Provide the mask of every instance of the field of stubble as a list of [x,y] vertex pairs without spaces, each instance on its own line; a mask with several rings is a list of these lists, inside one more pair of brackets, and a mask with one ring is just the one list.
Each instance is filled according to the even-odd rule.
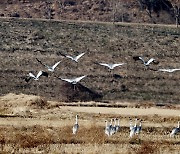
[[[179,153],[180,147],[180,134],[175,136],[175,138],[170,138],[169,134],[173,128],[177,126],[177,121],[180,120],[179,113],[179,106],[174,106],[174,109],[167,108],[145,107],[137,108],[135,103],[124,108],[116,108],[84,106],[86,103],[81,102],[81,106],[64,106],[62,102],[45,101],[42,108],[42,98],[34,96],[9,94],[0,98],[1,109],[0,116],[0,147],[1,153],[64,153],[121,153],[127,154],[128,153],[174,153]],[[111,118],[119,118],[121,127],[119,132],[109,137],[105,135],[104,131],[105,125],[105,120],[110,121]],[[142,119],[142,130],[140,134],[133,137],[134,138],[129,138],[129,118],[133,119],[138,118]],[[72,135],[72,127],[75,122],[75,115],[79,114],[79,129],[76,135]],[[91,104],[97,102],[88,102]]]

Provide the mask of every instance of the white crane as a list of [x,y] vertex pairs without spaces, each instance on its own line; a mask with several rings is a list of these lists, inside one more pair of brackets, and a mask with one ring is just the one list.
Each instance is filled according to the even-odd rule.
[[113,118],[114,124],[111,128],[110,134],[112,135],[116,133],[116,117],[114,120]]
[[151,62],[152,63],[153,61],[154,64],[158,64],[160,62],[154,60],[156,59],[152,58],[151,58],[147,61],[146,61],[140,56],[134,56],[133,58],[135,61],[140,60],[142,61],[145,66],[149,66]]
[[137,125],[136,134],[139,134],[141,132],[142,128],[142,120],[140,120],[139,125],[138,127]]
[[58,77],[58,79],[68,82],[75,85],[76,84],[81,80],[87,76],[88,75],[83,75],[85,76],[81,76],[76,78],[69,79],[63,78]]
[[86,53],[82,53],[77,56],[71,56],[67,55],[64,57],[66,57],[72,60],[73,61],[78,62],[78,60]]
[[44,76],[48,77],[48,73],[43,71],[39,71],[37,75],[36,76],[30,72],[31,73],[29,73],[27,78],[25,78],[25,81],[28,82],[31,80],[29,79],[39,80],[40,76]]
[[141,60],[145,66],[149,66],[151,62],[152,63],[155,59],[153,58],[150,58],[146,63],[145,60],[141,57],[139,57],[139,60]]
[[119,119],[115,119],[117,120],[116,131],[117,132],[121,131],[120,130],[120,120]]
[[109,125],[110,129],[112,128],[112,124],[113,120],[112,118]]
[[116,67],[124,65],[126,63],[120,63],[114,64],[100,63],[98,64],[106,67],[110,69],[111,70],[112,70]]
[[105,128],[105,134],[109,136],[110,136],[110,124],[109,126],[107,120],[105,120],[106,125]]
[[131,138],[135,135],[137,128],[137,120],[139,119],[135,119],[135,124],[130,131],[130,138]]
[[76,120],[72,130],[74,135],[75,134],[76,134],[79,128],[78,119],[78,115],[76,115]]
[[178,126],[171,131],[170,136],[170,137],[174,137],[179,131],[180,133],[180,121],[178,121]]
[[110,136],[111,135],[113,135],[113,127],[112,122],[113,124],[113,119],[111,119],[111,121],[109,125]]
[[132,130],[134,126],[133,127],[132,120],[131,118],[129,123],[130,127],[130,132]]
[[166,72],[171,73],[176,71],[180,71],[180,69],[159,69],[158,71]]
[[47,66],[49,65],[43,64],[37,57],[36,59],[37,61],[48,69],[48,71],[53,72],[54,72],[55,68],[58,66],[61,61],[59,61],[52,66]]

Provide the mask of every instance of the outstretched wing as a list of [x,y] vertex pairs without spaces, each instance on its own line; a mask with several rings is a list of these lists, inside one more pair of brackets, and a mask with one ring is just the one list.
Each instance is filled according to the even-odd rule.
[[31,77],[30,76],[24,79],[26,80],[24,81],[29,82],[31,78]]
[[180,71],[180,69],[171,69],[174,71]]
[[78,82],[87,76],[88,75],[85,75],[74,79],[75,82]]
[[86,53],[82,53],[74,58],[76,61]]
[[64,57],[65,57],[67,56],[63,53],[59,52],[60,55]]
[[60,61],[56,63],[52,66],[53,71],[57,66],[58,66],[61,61]]
[[72,56],[66,55],[66,57],[73,60],[74,58]]
[[38,58],[35,59],[41,64],[46,67],[49,67],[47,65],[42,63]]
[[124,65],[126,63],[121,63],[117,64],[113,64],[113,69],[115,67]]
[[35,78],[36,78],[35,75],[30,72],[29,75],[30,77]]
[[39,71],[36,77],[37,79],[44,73],[42,71]]
[[65,81],[71,83],[73,82],[72,79],[68,79],[60,78],[61,77],[57,78],[63,81]]
[[156,59],[152,58],[145,64],[148,65]]
[[99,65],[106,66],[106,67],[110,67],[110,65],[105,63],[99,63]]
[[180,71],[180,69],[160,69],[157,71],[171,72],[169,73],[176,71]]
[[159,69],[158,71],[166,72],[170,72],[172,70],[168,69]]
[[145,65],[145,62],[143,58],[141,57],[139,57],[139,61],[140,59]]

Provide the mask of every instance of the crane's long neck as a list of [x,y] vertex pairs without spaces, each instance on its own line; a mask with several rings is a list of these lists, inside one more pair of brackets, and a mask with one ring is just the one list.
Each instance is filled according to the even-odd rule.
[[116,119],[114,119],[114,126],[116,126]]
[[78,116],[76,114],[76,120],[75,124],[78,124]]
[[132,121],[131,119],[129,125],[130,123],[130,127],[132,127]]
[[105,121],[106,123],[106,127],[108,127],[108,123],[109,122]]
[[177,128],[180,128],[180,121],[178,121],[178,125]]
[[140,121],[139,127],[141,127],[142,126],[142,122]]
[[120,120],[118,118],[118,126],[120,126]]
[[137,120],[136,118],[134,127],[137,127]]
[[110,126],[112,126],[112,122],[113,120],[111,118]]

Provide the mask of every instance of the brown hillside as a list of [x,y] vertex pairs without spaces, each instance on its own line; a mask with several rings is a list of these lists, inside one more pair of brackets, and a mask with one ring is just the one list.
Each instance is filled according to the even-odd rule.
[[[103,100],[132,101],[142,101],[160,103],[180,103],[180,97],[179,82],[180,76],[178,71],[171,74],[156,71],[161,68],[179,68],[180,50],[180,29],[172,26],[161,26],[126,24],[119,24],[87,22],[78,22],[39,20],[5,19],[1,19],[0,26],[0,72],[0,94],[15,93],[33,94],[42,96],[52,100],[58,100],[69,99],[73,102],[73,97],[77,100],[92,100],[88,95],[90,89],[93,93],[102,94]],[[36,75],[39,70],[43,70],[47,71],[43,66],[36,61],[36,57],[48,65],[53,65],[56,61],[62,60],[54,73],[50,73],[48,77],[41,77],[39,81],[31,81],[27,84],[24,79],[30,71]],[[79,83],[88,88],[86,93],[75,92],[73,96],[68,95],[74,92],[72,87],[64,86],[65,82],[58,79],[56,77],[69,78],[79,77],[83,75],[88,75]],[[146,61],[152,57],[155,58],[158,64],[152,64],[149,68],[145,68],[140,61],[134,61],[133,56],[142,56]],[[98,62],[117,63],[125,62],[125,66],[117,67],[112,73],[104,67],[97,64]],[[83,52],[87,52],[80,60],[78,64],[68,59],[61,56],[61,54],[76,55]],[[65,91],[66,95],[62,96]]]
[[[124,22],[131,22],[142,23],[146,22],[150,23],[154,23],[175,24],[175,19],[173,14],[172,16],[172,11],[165,9],[159,12],[158,14],[154,12],[152,14],[152,18],[150,18],[145,8],[140,10],[140,6],[137,0],[80,0],[25,0],[1,0],[0,11],[0,16],[5,17],[9,17],[32,18],[55,19],[85,20],[98,21],[106,21],[113,22],[111,21]],[[172,0],[168,2],[174,4],[175,0]]]

